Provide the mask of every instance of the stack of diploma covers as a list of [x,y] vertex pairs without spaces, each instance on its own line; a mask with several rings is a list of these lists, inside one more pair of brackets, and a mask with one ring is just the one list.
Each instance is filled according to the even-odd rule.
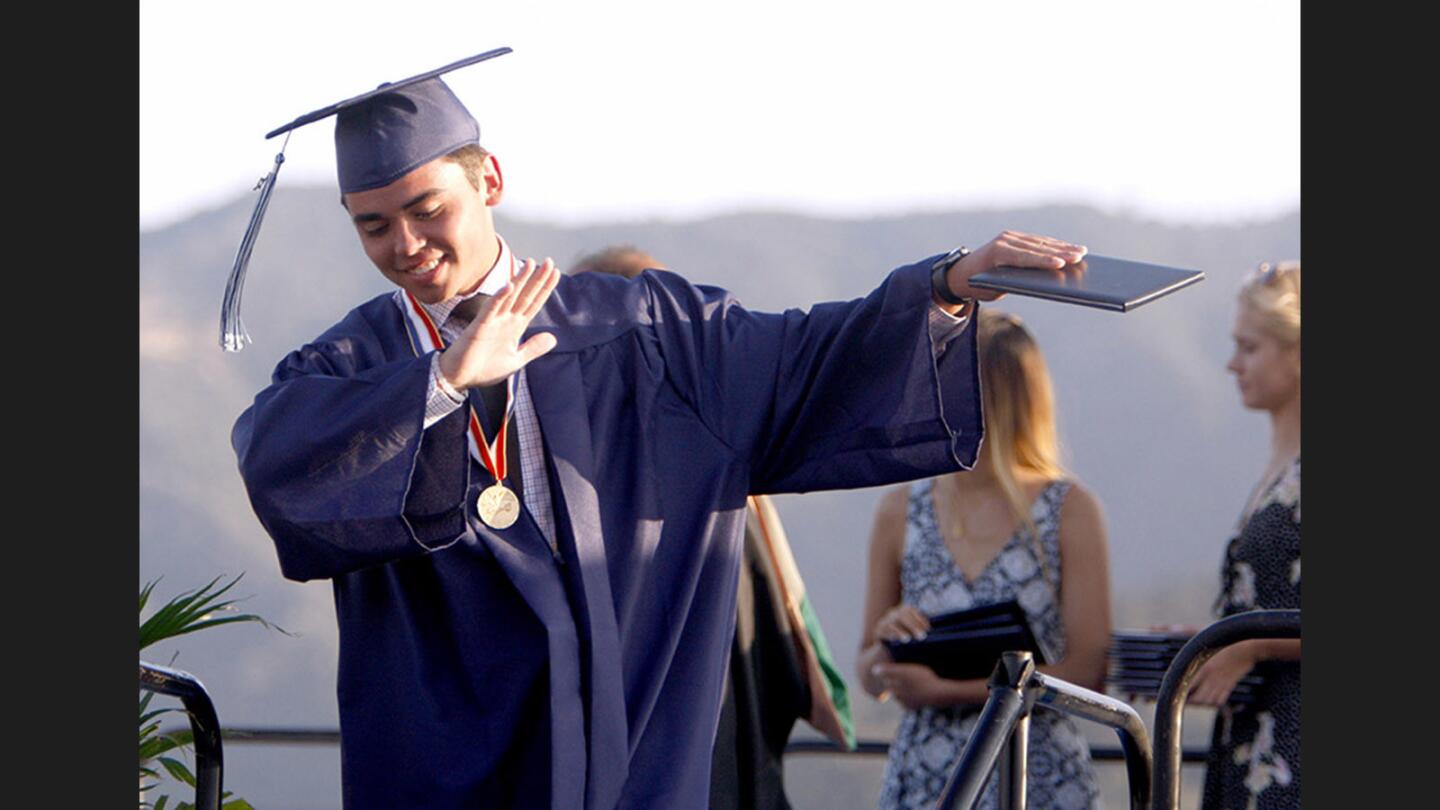
[[884,640],[884,644],[895,662],[924,664],[942,678],[961,680],[989,678],[1003,652],[1009,651],[1031,651],[1037,665],[1048,663],[1038,645],[1022,610],[1015,600],[928,617],[932,627],[924,638],[910,641]]
[[[1108,668],[1107,683],[1115,692],[1154,699],[1158,694],[1162,680],[1172,661],[1190,637],[1183,634],[1130,630],[1114,632],[1108,654]],[[1240,680],[1232,692],[1229,700],[1231,704],[1244,705],[1253,701],[1262,680],[1252,672]]]

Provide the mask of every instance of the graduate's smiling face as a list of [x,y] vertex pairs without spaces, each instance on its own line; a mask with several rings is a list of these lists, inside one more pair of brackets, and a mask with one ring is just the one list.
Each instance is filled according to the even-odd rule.
[[444,157],[429,162],[382,188],[346,194],[342,197],[367,255],[384,276],[425,303],[437,303],[476,289],[500,252],[489,207],[499,202],[504,187],[497,162],[487,154],[479,178],[479,189],[471,184],[462,165]]

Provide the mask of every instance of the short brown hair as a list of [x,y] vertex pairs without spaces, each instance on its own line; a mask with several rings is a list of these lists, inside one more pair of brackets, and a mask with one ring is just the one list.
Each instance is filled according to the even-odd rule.
[[632,245],[618,245],[609,247],[583,257],[571,269],[571,274],[578,274],[584,272],[597,272],[618,275],[627,278],[633,278],[648,268],[664,269],[662,264],[649,254]]
[[481,190],[485,159],[489,156],[489,152],[478,144],[467,144],[444,155],[443,159],[459,164],[463,170],[468,181],[476,191]]

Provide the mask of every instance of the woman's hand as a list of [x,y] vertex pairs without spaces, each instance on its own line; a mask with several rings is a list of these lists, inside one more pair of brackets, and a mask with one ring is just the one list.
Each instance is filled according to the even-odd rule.
[[1197,673],[1191,687],[1188,702],[1195,705],[1220,707],[1226,704],[1232,691],[1241,679],[1251,671],[1257,661],[1252,646],[1243,641],[1222,649],[1203,664]]
[[876,623],[874,629],[875,637],[882,640],[907,641],[924,638],[930,628],[929,619],[912,605],[898,604],[886,611]]
[[946,703],[944,696],[944,681],[928,667],[921,664],[881,662],[872,666],[872,672],[884,689],[880,697],[882,701],[892,696],[908,709],[914,711],[924,706],[939,705]]

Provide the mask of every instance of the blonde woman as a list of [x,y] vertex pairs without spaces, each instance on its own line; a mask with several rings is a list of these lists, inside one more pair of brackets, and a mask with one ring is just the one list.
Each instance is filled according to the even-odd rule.
[[[1233,334],[1235,349],[1226,369],[1235,374],[1244,407],[1267,412],[1271,423],[1271,451],[1267,466],[1245,507],[1225,553],[1217,611],[1222,617],[1251,610],[1300,608],[1301,559],[1300,554],[1300,263],[1263,264],[1243,283]],[[1199,669],[1188,701],[1218,707],[1204,789],[1204,808],[1300,808],[1300,639],[1245,641],[1223,649]],[[1253,671],[1263,682],[1253,702],[1243,706],[1228,706],[1229,694],[1239,680]]]
[[[944,680],[924,665],[892,663],[880,640],[923,636],[928,629],[927,615],[1015,599],[1021,605],[1050,665],[1041,670],[1092,689],[1102,690],[1110,622],[1106,536],[1099,502],[1060,467],[1051,382],[1037,344],[1017,317],[986,308],[977,319],[986,439],[976,469],[893,489],[883,497],[876,514],[871,541],[867,595],[858,674],[866,691],[884,701],[893,695],[907,710],[891,749],[879,803],[880,808],[933,807],[972,730],[988,694],[983,680]],[[1029,808],[1090,808],[1097,805],[1098,791],[1087,744],[1074,723],[1063,715],[1042,709],[1032,714],[1027,791]],[[998,797],[993,778],[981,796],[980,807],[996,808]]]

